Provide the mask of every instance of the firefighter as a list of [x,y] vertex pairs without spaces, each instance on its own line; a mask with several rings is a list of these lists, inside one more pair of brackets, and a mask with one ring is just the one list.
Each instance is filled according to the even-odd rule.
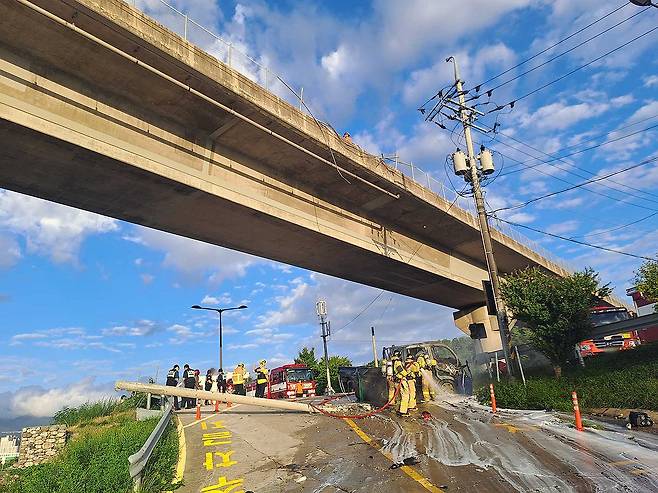
[[[175,364],[167,373],[166,386],[172,386],[176,387],[178,384],[180,376],[179,373],[179,365]],[[178,396],[174,396],[174,409],[179,410],[180,408],[179,403]]]
[[405,365],[407,369],[408,389],[409,394],[408,405],[408,410],[417,410],[416,395],[416,380],[417,376],[420,372],[420,368],[411,355],[408,355],[405,361]]
[[[196,384],[195,370],[191,369],[189,365],[185,363],[183,374],[183,381],[184,387],[190,389],[194,389]],[[182,404],[183,408],[188,409],[194,407],[194,398],[184,397]]]
[[435,399],[435,393],[429,380],[432,377],[427,374],[432,372],[432,361],[434,362],[434,366],[436,366],[436,361],[424,352],[420,352],[416,361],[421,370],[425,369],[425,372],[421,371],[420,376],[422,396],[421,402],[426,402]]
[[222,368],[220,368],[217,377],[216,381],[217,383],[217,391],[222,393],[226,393],[227,391],[227,384],[225,376]]
[[396,386],[393,369],[393,360],[384,360],[383,363],[384,373],[386,377],[388,392],[388,400],[387,402],[391,403],[395,396],[395,390]]
[[244,381],[245,375],[245,367],[244,363],[239,363],[235,369],[232,375],[232,379],[234,391],[234,394],[241,395],[245,395]]
[[266,367],[266,360],[261,360],[258,367],[254,369],[257,379],[257,384],[256,388],[255,397],[264,398],[264,395],[268,380],[268,370]]
[[398,411],[398,416],[408,416],[409,396],[410,398],[409,388],[408,373],[405,369],[404,365],[400,359],[400,353],[396,351],[392,357],[393,373],[396,384],[400,384],[400,401]]
[[[213,382],[213,373],[212,375],[213,370],[212,369],[208,369],[205,377],[204,388],[205,391],[210,391],[212,390]],[[205,405],[210,405],[212,401],[206,400],[205,401]]]

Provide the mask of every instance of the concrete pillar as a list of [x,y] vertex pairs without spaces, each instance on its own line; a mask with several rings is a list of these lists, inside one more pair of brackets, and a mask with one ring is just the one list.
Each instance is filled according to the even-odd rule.
[[454,321],[458,328],[466,334],[470,336],[469,325],[473,323],[483,323],[486,331],[486,338],[475,340],[476,353],[501,351],[502,348],[496,316],[488,315],[486,306],[477,306],[456,311],[453,315]]

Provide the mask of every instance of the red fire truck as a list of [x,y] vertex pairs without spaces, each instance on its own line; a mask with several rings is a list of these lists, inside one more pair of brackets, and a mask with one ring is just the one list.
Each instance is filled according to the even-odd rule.
[[[633,349],[642,343],[637,331],[633,330],[583,341],[579,344],[580,352],[583,357],[591,356],[602,353],[623,350]],[[597,327],[633,318],[627,309],[622,307],[614,307],[598,306],[591,309],[591,319],[594,327]]]
[[[305,365],[301,364],[288,364],[270,370],[269,395],[271,399],[289,399],[299,397],[304,397],[315,396],[316,392],[316,382],[312,370]],[[252,380],[246,387],[247,395],[253,396],[255,394],[256,382]]]

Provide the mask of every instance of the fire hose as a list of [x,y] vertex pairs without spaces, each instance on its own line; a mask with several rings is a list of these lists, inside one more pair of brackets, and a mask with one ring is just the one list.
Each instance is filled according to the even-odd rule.
[[341,415],[329,412],[319,407],[333,400],[340,398],[341,396],[333,396],[325,399],[316,406],[312,403],[309,403],[309,406],[326,416],[343,419],[363,419],[382,412],[390,406],[396,399],[401,387],[401,380],[396,387],[393,397],[381,407],[363,414],[351,415]]
[[[341,397],[342,396],[332,396],[324,400],[317,406],[309,402],[310,407],[326,416],[343,419],[363,419],[377,414],[382,412],[389,407],[393,403],[394,403],[400,391],[402,380],[396,386],[393,397],[381,407],[366,413],[355,415],[341,415],[329,412],[319,407],[331,401]],[[408,371],[411,365],[408,365],[404,371]]]

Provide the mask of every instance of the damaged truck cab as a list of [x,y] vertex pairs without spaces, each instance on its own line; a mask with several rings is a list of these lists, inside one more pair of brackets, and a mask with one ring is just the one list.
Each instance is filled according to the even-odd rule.
[[339,384],[342,392],[354,392],[358,400],[368,402],[379,407],[387,402],[388,392],[386,369],[386,362],[391,360],[394,353],[399,351],[402,362],[410,355],[415,361],[421,351],[437,363],[428,367],[437,385],[439,392],[446,394],[470,394],[472,390],[472,376],[468,363],[460,361],[456,353],[448,346],[437,341],[429,341],[404,345],[396,345],[383,348],[382,355],[382,361],[380,367],[365,366],[351,367],[339,367]]

